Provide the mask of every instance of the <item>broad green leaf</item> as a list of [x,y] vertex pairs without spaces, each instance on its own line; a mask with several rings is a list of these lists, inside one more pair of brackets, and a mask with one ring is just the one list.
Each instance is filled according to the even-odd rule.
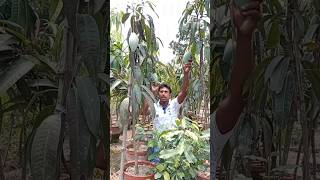
[[153,100],[152,100],[148,94],[145,93],[147,92],[142,91],[142,93],[144,97],[147,101],[148,102],[151,113],[151,118],[154,119],[155,118],[155,114],[156,114]]
[[282,90],[279,94],[275,94],[273,100],[274,98],[274,108],[273,110],[275,121],[280,123],[278,125],[282,128],[286,128],[284,127],[288,124],[288,120],[290,119],[291,106],[292,106],[293,99],[295,92],[295,86],[296,88],[295,79],[293,73],[289,70],[287,74],[286,72],[286,78],[285,83]]
[[267,42],[267,46],[270,48],[276,48],[280,42],[280,36],[281,34],[280,29],[280,25],[279,21],[273,21],[271,27],[270,31],[269,32]]
[[110,88],[111,93],[122,81],[123,80],[118,80],[120,79],[116,80],[117,81],[113,82]]
[[270,89],[276,93],[280,93],[283,87],[285,79],[286,79],[286,75],[289,65],[290,60],[289,58],[285,58],[280,62],[279,66],[276,67],[274,71],[271,75],[270,82]]
[[316,32],[319,27],[320,24],[314,24],[310,25],[310,26],[304,37],[303,41],[303,45],[304,44],[311,42]]
[[130,14],[131,13],[125,13],[122,17],[122,23],[125,23],[128,18],[129,18]]
[[168,159],[178,154],[176,150],[174,149],[170,149],[172,150],[164,150],[160,151],[160,155],[159,158],[164,159]]
[[94,14],[98,13],[103,6],[105,2],[105,0],[93,0],[94,10]]
[[48,79],[38,79],[31,81],[29,84],[30,87],[38,87],[42,86],[47,87],[58,88],[58,86]]
[[163,164],[158,164],[156,167],[156,168],[159,172],[163,172],[161,171],[165,170],[165,168]]
[[120,124],[119,124],[121,128],[125,126],[125,125],[129,123],[129,98],[126,98],[121,102],[119,112],[120,112],[119,116]]
[[50,22],[55,23],[56,21],[56,20],[60,14],[62,10],[63,6],[63,0],[59,0],[55,10],[51,17],[50,18]]
[[55,114],[46,118],[41,124],[36,131],[32,144],[31,155],[31,171],[33,179],[38,180],[46,179],[50,180],[54,180],[58,178],[58,175],[56,169],[57,163],[60,158],[60,154],[58,154],[58,147],[60,140],[61,116],[60,114]]
[[81,61],[85,63],[86,66],[91,77],[95,80],[96,80],[98,71],[98,67],[100,63],[100,38],[99,29],[95,20],[92,16],[83,14],[76,16],[78,17],[78,21],[77,26],[78,26],[80,41],[79,39],[79,44],[80,48],[79,52],[81,55]]
[[223,79],[228,81],[230,78],[231,66],[232,68],[233,63],[235,60],[235,50],[236,46],[232,39],[229,39],[225,47],[223,57],[220,61],[220,67]]
[[272,74],[275,70],[279,63],[284,57],[285,56],[281,56],[281,55],[279,56],[275,56],[277,57],[273,58],[271,62],[268,66],[265,72],[264,79],[265,83],[270,79]]
[[198,139],[199,139],[197,135],[189,130],[186,130],[185,132],[187,136],[188,136],[193,139],[193,140],[198,141]]
[[27,73],[34,67],[34,63],[30,62],[31,61],[26,60],[26,58],[22,56],[23,57],[21,57],[13,62],[13,63],[8,69],[5,74],[0,77],[0,95],[2,95],[4,93],[13,85],[22,77]]
[[166,170],[163,174],[164,178],[164,180],[170,180],[170,176],[168,172]]
[[98,136],[100,124],[100,101],[96,86],[94,84],[91,78],[87,77],[78,77],[76,80],[77,91],[80,98],[81,105],[84,112],[85,119],[87,124],[90,131],[98,140]]
[[304,60],[302,64],[303,66],[305,72],[306,72],[308,80],[310,81],[312,85],[312,89],[318,100],[319,102],[320,98],[320,87],[319,83],[320,79],[320,73],[318,69],[314,67],[313,67],[312,63],[305,61]]
[[181,155],[182,155],[185,149],[185,141],[183,138],[179,143],[178,147],[177,148],[178,154]]
[[84,112],[83,108],[82,108],[77,88],[72,88],[69,92],[67,98],[67,103],[66,107],[67,111],[66,117],[68,121],[70,129],[69,139],[70,147],[70,160],[72,165],[71,168],[71,177],[75,179],[79,179],[82,174],[88,172],[88,160],[90,141],[91,134],[86,123]]
[[156,100],[153,93],[151,92],[149,88],[144,85],[141,85],[142,88],[152,100],[153,103],[157,102],[156,101]]

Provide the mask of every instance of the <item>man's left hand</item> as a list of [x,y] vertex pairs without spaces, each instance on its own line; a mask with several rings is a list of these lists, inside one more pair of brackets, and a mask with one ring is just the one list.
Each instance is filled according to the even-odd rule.
[[190,61],[186,64],[185,64],[183,68],[184,74],[188,74],[191,70],[192,65],[192,61]]

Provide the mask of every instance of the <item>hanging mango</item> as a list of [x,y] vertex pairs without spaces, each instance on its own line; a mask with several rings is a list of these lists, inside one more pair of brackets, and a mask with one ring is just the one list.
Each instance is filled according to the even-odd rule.
[[138,35],[136,33],[132,32],[129,38],[129,46],[131,51],[135,51],[137,48],[139,41]]

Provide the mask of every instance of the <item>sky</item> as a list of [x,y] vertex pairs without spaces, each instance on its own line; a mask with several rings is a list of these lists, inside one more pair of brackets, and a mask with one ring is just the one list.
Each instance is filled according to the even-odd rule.
[[[160,42],[159,45],[160,53],[159,60],[165,63],[170,62],[170,61],[175,58],[172,49],[169,48],[169,44],[172,40],[176,40],[176,34],[178,33],[179,25],[178,21],[182,15],[183,10],[185,9],[186,5],[189,0],[150,0],[155,6],[155,10],[159,16],[159,18],[153,13],[145,12],[150,14],[153,18],[155,28],[155,32],[156,36],[160,38],[163,43],[163,48]],[[110,5],[111,9],[116,8],[120,10],[125,10],[127,4],[131,4],[133,2],[141,2],[137,0],[111,0]],[[125,25],[123,32],[124,37],[126,37],[128,31],[129,25]]]

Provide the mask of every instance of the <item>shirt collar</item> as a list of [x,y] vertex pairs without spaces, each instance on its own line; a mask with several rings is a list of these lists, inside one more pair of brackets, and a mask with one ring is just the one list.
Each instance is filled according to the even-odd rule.
[[[158,99],[157,106],[162,107],[160,103],[160,99],[159,101]],[[170,106],[171,100],[170,98],[167,106],[168,108],[169,104]]]

